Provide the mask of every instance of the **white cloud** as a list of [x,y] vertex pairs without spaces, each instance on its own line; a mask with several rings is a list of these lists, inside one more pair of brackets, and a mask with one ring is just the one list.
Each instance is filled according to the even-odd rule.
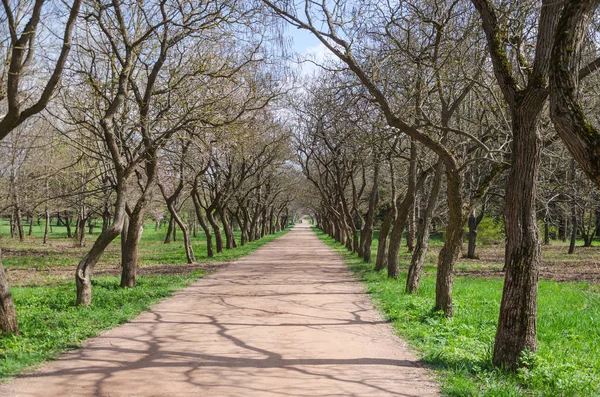
[[297,69],[302,77],[309,77],[319,70],[319,65],[325,65],[328,61],[333,59],[334,56],[322,42],[314,46],[306,48],[303,53],[298,55]]

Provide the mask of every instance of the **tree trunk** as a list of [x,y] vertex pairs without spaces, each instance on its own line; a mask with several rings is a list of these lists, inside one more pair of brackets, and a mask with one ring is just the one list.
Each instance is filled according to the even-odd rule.
[[213,215],[211,206],[205,211],[207,219],[209,223],[213,229],[215,237],[216,249],[217,253],[221,253],[223,250],[223,241],[221,232],[220,228]]
[[28,232],[28,236],[32,236],[33,229],[33,225],[34,221],[33,218],[33,214],[29,214],[29,219]]
[[267,221],[267,215],[268,209],[269,208],[265,207],[262,212],[262,218],[260,232],[260,238],[264,237],[266,233]]
[[390,237],[387,262],[388,270],[388,277],[396,279],[399,275],[399,253],[402,237],[410,209],[414,205],[416,188],[417,158],[417,145],[415,141],[411,139],[411,156],[408,180],[408,185],[406,195],[401,203],[397,203],[397,214]]
[[22,219],[21,211],[20,207],[17,206],[15,209],[15,214],[16,228],[18,232],[20,242],[24,241],[24,234],[25,236],[24,229]]
[[205,234],[206,238],[207,255],[209,258],[214,256],[214,253],[212,241],[212,234],[209,226],[202,217],[200,212],[197,213],[198,219],[198,220]]
[[123,288],[127,287],[132,288],[136,286],[137,273],[139,268],[139,245],[143,230],[144,206],[137,204],[129,218],[125,240],[122,252],[122,271],[120,285]]
[[361,232],[362,248],[362,253],[364,262],[371,262],[371,248],[374,231],[374,215],[379,199],[379,164],[376,162],[374,169],[373,184],[369,200],[369,204],[363,228]]
[[249,234],[248,238],[250,243],[256,239],[256,232],[259,215],[259,208],[256,204],[253,214],[251,218],[249,229]]
[[539,114],[544,102],[535,106],[524,103],[513,114],[512,128],[513,132],[512,155],[512,164],[506,188],[504,215],[506,235],[505,278],[493,356],[493,364],[510,369],[516,368],[521,354],[524,350],[535,351],[537,344],[536,328],[537,316],[537,297],[540,254],[541,249],[539,232],[536,219],[536,184],[540,162],[542,142],[538,129]]
[[[122,252],[122,273],[120,287],[136,287],[137,272],[139,268],[139,248],[140,242],[144,228],[143,228],[146,209],[153,199],[153,194],[156,183],[157,159],[156,152],[149,152],[153,155],[147,159],[145,166],[145,171],[147,180],[138,199],[130,215],[125,248]],[[175,231],[175,226],[172,231]]]
[[0,333],[4,334],[7,333],[12,333],[18,335],[19,332],[16,312],[9,285],[2,262],[2,258],[1,245],[0,247]]
[[102,231],[104,232],[110,225],[110,214],[107,207],[105,207],[102,217],[103,221],[102,226]]
[[436,297],[435,310],[443,310],[445,315],[449,317],[453,315],[452,298],[452,290],[454,271],[454,266],[460,252],[462,242],[464,221],[462,211],[463,202],[461,194],[462,192],[462,177],[457,169],[452,169],[446,163],[447,196],[449,213],[448,222],[445,232],[445,241],[438,257],[438,265],[436,277]]
[[50,214],[47,206],[46,205],[45,212],[45,224],[43,240],[43,244],[47,244],[48,240],[49,230],[51,220],[50,219]]
[[169,244],[171,241],[174,225],[174,220],[172,216],[170,214],[168,226],[164,242],[164,244]]
[[400,272],[399,265],[399,251],[401,246],[401,242],[409,210],[410,210],[411,201],[414,201],[414,193],[409,191],[412,189],[409,187],[407,194],[400,204],[398,202],[397,214],[390,236],[387,261],[387,274],[389,278],[398,278]]
[[214,255],[212,240],[212,234],[209,227],[204,219],[202,215],[202,209],[196,186],[194,186],[191,193],[195,211],[196,212],[196,216],[200,225],[204,232],[206,237],[207,255],[209,257],[213,257]]
[[193,264],[195,261],[195,257],[193,249],[191,242],[190,233],[189,227],[185,224],[178,214],[174,207],[173,202],[167,203],[169,212],[183,233],[184,245],[186,253],[187,264]]
[[378,239],[378,250],[376,259],[375,270],[380,271],[387,267],[387,257],[388,237],[392,222],[395,218],[395,202],[387,205],[387,210],[385,214],[379,234]]
[[[600,236],[600,208],[597,208],[595,212],[595,230],[594,235],[596,236]],[[598,198],[597,199],[598,201]]]
[[236,247],[236,244],[233,232],[231,226],[230,222],[225,209],[219,206],[218,211],[223,227],[225,233],[226,241],[226,248],[231,249]]
[[[576,241],[578,225],[577,213],[576,206],[577,204],[574,199],[572,199],[571,206],[571,221],[572,227],[570,243],[568,254],[573,254],[575,250]],[[576,176],[576,172],[575,161],[576,160],[572,159],[570,168],[571,174],[571,183],[575,184]],[[577,194],[573,191],[573,198]]]
[[14,220],[14,216],[11,212],[9,221],[10,235],[11,239],[14,239],[16,235],[15,224]]
[[558,212],[559,212],[558,227],[558,237],[561,241],[565,242],[566,240],[566,224],[564,216],[564,210],[563,212],[561,207]]
[[406,240],[408,252],[414,252],[416,235],[416,216],[417,202],[420,201],[416,199],[411,208],[409,212],[407,227],[407,235]]
[[78,224],[77,241],[78,247],[83,247],[85,246],[86,236],[86,220],[84,216],[83,211],[82,214],[78,219]]
[[269,216],[269,234],[273,234],[275,233],[274,226],[275,222],[274,217],[274,212],[273,208],[271,208]]
[[571,208],[571,221],[572,227],[571,234],[570,243],[568,251],[568,254],[573,254],[575,250],[576,242],[578,227],[578,222],[576,210],[575,205],[576,204],[572,203]]
[[64,222],[66,229],[68,238],[72,238],[73,236],[71,228],[71,219],[69,215],[65,211],[65,218]]
[[123,226],[121,232],[121,237],[120,241],[121,249],[121,263],[122,273],[123,271],[123,258],[124,258],[126,254],[125,253],[127,249],[127,238],[129,230],[130,219],[130,215],[128,213],[124,218],[123,222]]
[[431,221],[437,207],[438,199],[441,188],[442,176],[444,166],[442,161],[438,160],[435,169],[435,174],[429,196],[427,206],[423,215],[422,220],[419,225],[416,244],[409,267],[406,286],[406,293],[416,294],[419,289],[424,263],[429,246],[429,241]]
[[108,246],[121,232],[123,226],[124,218],[127,215],[125,211],[125,200],[127,192],[126,186],[127,182],[126,178],[120,177],[118,183],[117,187],[114,218],[112,224],[103,232],[98,237],[90,250],[79,263],[75,275],[77,291],[76,305],[88,306],[91,304],[92,294],[91,276],[95,266]]
[[[237,221],[240,227],[241,234],[240,245],[243,246],[248,242],[248,216],[247,209],[240,206],[239,205],[238,210],[235,215]],[[241,216],[238,214],[241,212]]]
[[468,243],[467,258],[472,259],[478,259],[475,253],[476,246],[477,232],[478,224],[475,209],[474,207],[469,216],[468,221],[468,226],[469,230],[468,237]]

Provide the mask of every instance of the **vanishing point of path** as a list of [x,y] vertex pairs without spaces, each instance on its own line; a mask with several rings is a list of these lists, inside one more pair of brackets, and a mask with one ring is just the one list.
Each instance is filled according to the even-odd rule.
[[68,353],[34,373],[0,386],[0,396],[140,396],[241,396],[435,396],[439,394],[437,385],[371,304],[368,297],[336,254],[315,236],[306,224],[300,224],[287,234],[224,269],[197,282],[158,304],[131,322],[89,340],[85,347]]

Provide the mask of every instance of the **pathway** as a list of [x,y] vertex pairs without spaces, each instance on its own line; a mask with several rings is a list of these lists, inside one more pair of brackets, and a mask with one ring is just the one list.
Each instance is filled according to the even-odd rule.
[[200,396],[204,397],[217,396],[439,396],[438,386],[373,307],[361,284],[357,283],[336,254],[315,236],[306,224],[299,224],[289,233],[216,273],[175,294],[132,321],[88,341],[85,348],[70,352],[31,375],[26,375],[0,386],[0,396]]

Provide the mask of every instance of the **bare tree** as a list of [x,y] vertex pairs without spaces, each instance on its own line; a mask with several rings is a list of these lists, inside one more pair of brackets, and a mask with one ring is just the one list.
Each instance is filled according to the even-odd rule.
[[[31,9],[19,14],[30,16],[29,22],[24,23],[16,18],[17,14],[10,4],[8,0],[2,0],[5,16],[1,21],[7,28],[9,34],[8,57],[0,63],[0,100],[5,108],[5,113],[0,120],[0,140],[4,139],[8,134],[28,119],[42,111],[46,107],[59,83],[71,46],[71,37],[82,0],[73,0],[65,27],[60,54],[38,100],[30,104],[26,103],[24,96],[22,80],[32,63],[34,57],[35,49],[40,46],[36,44],[36,34],[42,18],[42,10],[46,2],[42,0],[36,0]],[[18,333],[18,324],[10,290],[0,258],[0,312],[0,331]],[[21,1],[16,3],[21,6]]]

